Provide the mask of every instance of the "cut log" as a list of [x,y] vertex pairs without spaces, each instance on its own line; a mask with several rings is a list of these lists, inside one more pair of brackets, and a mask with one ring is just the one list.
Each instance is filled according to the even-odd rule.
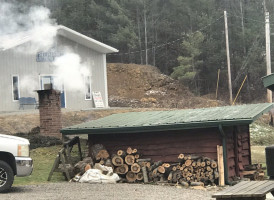
[[139,181],[142,181],[144,179],[143,174],[144,173],[140,172],[138,174],[137,172],[137,177],[135,178]]
[[148,158],[144,159],[138,159],[135,161],[139,163],[140,162],[151,162],[151,158]]
[[135,160],[135,159],[134,155],[127,155],[125,158],[125,163],[129,165],[130,165],[134,164]]
[[153,178],[157,178],[159,176],[158,169],[156,167],[152,172],[152,176]]
[[137,178],[137,176],[134,172],[130,171],[128,171],[126,175],[126,178],[128,182],[135,182]]
[[113,155],[112,158],[112,162],[114,166],[120,166],[124,164],[124,161],[122,157],[115,155]]
[[190,182],[190,186],[204,186],[204,183],[202,182]]
[[130,147],[128,147],[126,151],[126,152],[128,155],[132,154],[132,148]]
[[165,168],[169,168],[170,166],[170,164],[168,163],[164,163],[161,165]]
[[132,149],[132,154],[134,154],[135,155],[138,151],[136,148],[134,149]]
[[137,153],[134,157],[136,158],[134,159],[139,159],[140,155],[138,154]]
[[165,168],[162,166],[158,166],[157,170],[158,170],[159,173],[164,174],[165,172]]
[[196,161],[202,157],[198,155],[191,155],[191,159]]
[[167,179],[170,183],[172,180],[173,175],[173,171],[171,171],[168,176]]
[[124,164],[120,166],[116,168],[115,168],[114,172],[118,174],[126,174],[128,171],[128,165]]
[[211,168],[215,169],[216,167],[217,169],[217,164],[214,160],[212,163],[211,161]]
[[151,164],[151,168],[150,166],[151,170],[152,171],[159,166],[162,165],[162,161],[156,161],[158,162],[154,162],[152,166]]
[[175,183],[177,183],[182,176],[182,175],[181,171],[177,171],[173,172],[172,182]]
[[176,171],[177,170],[177,166],[173,166],[172,169],[172,171]]
[[135,173],[139,173],[141,169],[140,165],[137,163],[133,163],[131,166],[131,171]]
[[96,145],[92,145],[91,148],[91,155],[94,160],[106,159],[109,158],[109,155],[107,151],[103,145],[101,144],[94,144]]
[[144,180],[144,183],[148,183],[148,177],[146,167],[142,167],[142,171]]
[[206,170],[210,172],[211,170],[212,172],[212,169],[209,165],[208,167],[207,165]]
[[102,158],[99,162],[99,164],[104,165],[105,164],[105,160],[103,159]]
[[105,163],[104,164],[104,165],[109,167],[113,167],[111,159],[106,159]]
[[192,160],[188,159],[187,159],[184,164],[186,165],[184,166],[188,166],[187,167],[191,165],[192,164]]
[[188,187],[189,185],[184,179],[180,178],[179,181],[180,184],[185,187]]
[[178,159],[181,163],[182,162],[184,161],[184,154],[179,154]]
[[117,155],[123,158],[126,156],[126,152],[122,150],[118,150],[117,153]]
[[86,165],[84,171],[85,169],[85,172],[90,169],[91,169],[91,168],[90,164],[88,164]]

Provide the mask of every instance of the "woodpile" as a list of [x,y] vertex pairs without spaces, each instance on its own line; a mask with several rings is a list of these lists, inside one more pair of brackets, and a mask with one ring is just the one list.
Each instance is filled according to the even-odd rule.
[[119,150],[115,153],[117,154],[112,155],[111,159],[114,170],[114,172],[118,174],[123,182],[130,182],[143,181],[144,177],[142,172],[141,171],[141,166],[138,160],[140,156],[137,149],[133,149],[129,147],[125,150]]
[[251,165],[248,165],[244,167],[243,176],[245,178],[249,178],[247,179],[259,181],[260,180],[264,180],[265,172],[264,174],[264,170],[267,168],[263,168],[261,164],[255,164]]
[[186,155],[182,154],[178,155],[178,163],[164,163],[161,161],[157,161],[153,162],[150,158],[141,158],[141,155],[138,149],[130,147],[124,150],[120,149],[114,154],[110,156],[105,147],[101,144],[96,144],[91,147],[91,158],[86,158],[86,160],[82,161],[75,165],[76,169],[81,174],[96,165],[93,163],[98,163],[102,165],[108,166],[113,168],[114,173],[117,173],[121,179],[121,182],[126,182],[130,183],[135,182],[142,182],[146,183],[150,182],[171,183],[180,184],[184,186],[202,186],[210,184],[214,185],[219,177],[217,162],[207,157],[192,155]]
[[123,182],[135,182],[140,181],[145,183],[150,182],[161,182],[178,183],[184,186],[203,186],[209,184],[215,184],[219,176],[217,165],[217,162],[209,158],[193,155],[188,155],[180,154],[178,157],[178,163],[164,163],[161,161],[152,162],[152,159],[141,159],[138,150],[129,147],[125,150],[118,150],[116,154],[112,156],[112,164],[114,167],[114,172],[118,174],[122,179]]
[[149,173],[149,179],[155,182],[161,182],[166,181],[170,183],[179,183],[184,186],[202,186],[210,184],[212,185],[216,183],[216,181],[219,177],[219,175],[216,161],[209,158],[193,155],[189,155],[185,156],[183,153],[178,156],[179,163],[163,163],[160,161],[156,162],[148,168]]

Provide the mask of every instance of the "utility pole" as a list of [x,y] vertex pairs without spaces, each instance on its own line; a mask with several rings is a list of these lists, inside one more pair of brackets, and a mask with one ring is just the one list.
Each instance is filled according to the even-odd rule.
[[145,64],[148,65],[148,56],[147,41],[147,28],[146,13],[146,4],[145,6],[146,2],[144,0],[144,27],[145,25],[144,29],[145,33],[144,32],[145,36]]
[[230,101],[231,106],[232,104],[232,89],[231,76],[230,61],[229,45],[228,34],[227,16],[226,10],[225,12],[224,10],[224,14],[225,28],[226,44],[227,61],[228,73],[228,85],[229,89]]
[[[269,16],[269,12],[265,12],[265,32],[266,36],[265,34],[266,40],[266,64],[267,70],[266,68],[267,75],[270,75],[271,73],[271,62],[270,45],[270,33]],[[272,91],[268,89],[267,90],[267,101],[270,103],[272,103]]]

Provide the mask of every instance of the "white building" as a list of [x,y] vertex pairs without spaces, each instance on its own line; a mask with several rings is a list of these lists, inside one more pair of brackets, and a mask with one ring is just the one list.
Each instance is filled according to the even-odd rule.
[[[68,87],[64,81],[61,88],[62,93],[61,97],[62,101],[62,107],[70,109],[87,109],[95,107],[94,101],[92,96],[93,92],[101,94],[104,107],[108,107],[107,75],[106,66],[106,54],[109,53],[118,52],[118,50],[109,46],[63,26],[58,26],[56,39],[53,46],[49,49],[32,53],[22,51],[22,49],[26,49],[32,42],[30,36],[22,34],[18,37],[15,37],[11,40],[0,39],[0,111],[14,111],[19,110],[20,105],[19,100],[25,97],[32,97],[37,99],[37,94],[34,90],[44,89],[44,84],[52,83],[55,88],[56,81],[60,75],[56,73],[56,66],[52,63],[56,58],[66,54],[67,49],[69,49],[80,56],[81,62],[87,66],[89,72],[83,76],[84,84],[84,88],[81,90],[73,90]],[[34,106],[24,106],[24,108],[34,108]],[[68,69],[73,66],[67,65]],[[76,81],[72,78],[71,82]]]

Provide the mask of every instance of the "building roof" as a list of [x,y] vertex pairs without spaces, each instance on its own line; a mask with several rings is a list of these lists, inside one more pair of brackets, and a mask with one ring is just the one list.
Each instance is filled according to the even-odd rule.
[[189,129],[198,128],[217,127],[220,125],[227,126],[251,124],[255,120],[264,113],[269,111],[274,105],[270,103],[265,103],[261,104],[254,104],[231,106],[196,109],[175,110],[169,111],[159,111],[137,112],[131,112],[111,115],[106,117],[95,120],[77,125],[62,129],[61,133],[65,135],[74,134],[104,134],[123,133],[146,132],[159,131]]
[[274,75],[272,72],[272,74],[262,77],[263,83],[265,88],[269,89],[273,91],[274,91]]
[[[86,36],[67,27],[60,25],[57,28],[57,35],[60,35],[69,39],[75,42],[92,49],[101,53],[109,53],[118,52],[118,50],[112,47]],[[31,41],[31,32],[29,31],[27,32],[22,32],[11,35],[1,36],[0,39],[0,50],[7,50],[23,44],[27,42]]]

